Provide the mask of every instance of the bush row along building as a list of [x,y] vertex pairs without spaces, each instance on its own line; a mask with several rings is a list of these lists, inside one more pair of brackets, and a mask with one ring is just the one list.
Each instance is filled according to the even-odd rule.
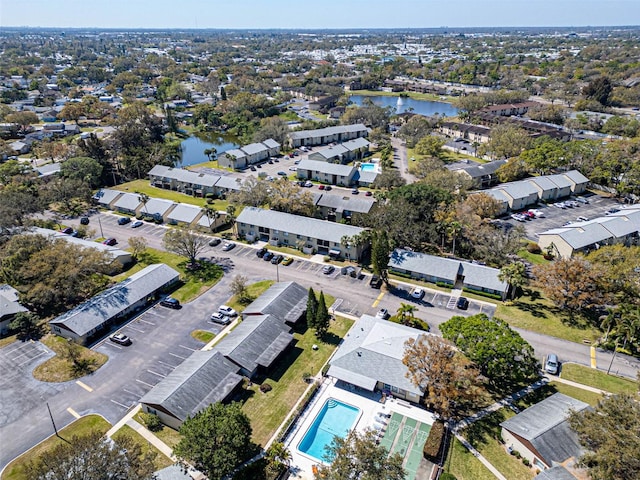
[[539,235],[538,244],[543,249],[551,249],[552,253],[562,258],[571,258],[574,253],[581,252],[587,253],[602,246],[620,243],[628,246],[640,244],[640,206],[628,207],[610,215],[583,222],[574,223],[558,228],[545,231]]
[[230,401],[240,389],[244,378],[252,379],[269,371],[294,342],[293,330],[300,320],[305,318],[308,290],[294,282],[284,282],[273,285],[243,311],[243,321],[210,350],[195,352],[144,396],[140,400],[143,411],[157,415],[164,424],[177,429],[188,416],[192,416],[213,403]]
[[521,210],[540,201],[548,202],[567,197],[573,194],[577,195],[585,193],[589,180],[577,170],[572,170],[565,173],[539,176],[515,182],[505,183],[485,191],[501,204],[501,214],[510,210],[514,211]]
[[110,288],[105,290],[82,304],[50,321],[49,325],[55,334],[82,344],[90,343],[94,339],[103,336],[112,326],[117,324],[129,316],[157,300],[160,294],[177,284],[179,280],[179,273],[165,264],[153,264],[134,274]]

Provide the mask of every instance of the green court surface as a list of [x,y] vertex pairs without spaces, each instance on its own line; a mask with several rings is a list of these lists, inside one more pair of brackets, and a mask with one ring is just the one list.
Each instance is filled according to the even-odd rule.
[[403,418],[400,414],[394,412],[389,422],[385,433],[383,438],[380,443],[382,445],[390,451]]
[[406,417],[394,412],[389,422],[385,433],[380,443],[392,453],[397,453],[404,457],[404,468],[406,472],[405,480],[414,480],[416,476],[423,454],[423,448],[430,430],[430,425],[419,422],[414,419]]
[[395,445],[393,449],[393,453],[398,453],[404,457],[407,453],[409,445],[414,434],[416,429],[417,421],[413,419],[405,417],[405,421],[397,436]]

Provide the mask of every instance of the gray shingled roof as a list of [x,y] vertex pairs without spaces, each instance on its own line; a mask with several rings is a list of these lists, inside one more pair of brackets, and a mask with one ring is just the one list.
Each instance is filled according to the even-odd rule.
[[282,320],[271,315],[255,315],[244,317],[243,321],[220,342],[216,346],[214,350],[219,352],[251,373],[259,366],[266,368],[270,367],[273,362],[293,341],[293,336],[289,328]]
[[573,186],[573,184],[565,175],[561,174],[557,174],[553,175],[547,175],[546,178],[547,178],[560,188],[569,188]]
[[115,203],[114,206],[116,208],[121,208],[126,210],[135,211],[141,204],[139,195],[134,193],[130,193],[124,193]]
[[262,142],[265,145],[269,148],[278,148],[281,146],[278,142],[271,138],[269,138]]
[[577,170],[570,170],[572,171],[565,172],[563,175],[570,179],[573,183],[580,184],[585,184],[589,182],[589,179],[582,174],[582,173]]
[[546,176],[538,176],[540,177],[535,177],[525,180],[536,185],[544,191],[551,191],[556,190],[559,186]]
[[309,154],[310,159],[320,158],[329,159],[342,155],[351,151],[342,145],[344,144],[339,144],[334,146],[324,147],[320,149],[313,153]]
[[160,165],[155,165],[148,175],[162,177],[166,179],[174,179],[179,182],[210,187],[214,185],[219,178],[219,175],[212,175],[204,173],[193,172],[185,169],[169,167]]
[[328,163],[323,161],[307,159],[300,160],[298,167],[298,171],[303,170],[317,171],[323,173],[340,176],[349,177],[353,174],[355,169],[353,166],[340,164]]
[[241,189],[241,181],[239,178],[231,176],[220,176],[214,187],[228,190],[237,191]]
[[495,173],[499,168],[507,162],[506,160],[498,160],[490,162],[483,164],[476,164],[464,167],[459,170],[466,172],[470,177],[475,178],[480,178],[487,175],[491,175]]
[[358,170],[355,176],[354,175],[354,180],[362,183],[366,183],[370,184],[374,182],[377,177],[378,177],[379,173],[375,171],[368,171]]
[[176,206],[167,216],[168,219],[173,220],[189,223],[193,222],[201,212],[202,210],[201,208],[194,205],[180,203],[176,205]]
[[308,291],[298,283],[294,282],[281,282],[274,284],[254,301],[246,307],[243,313],[245,317],[249,315],[263,315],[270,314],[287,322],[294,323],[303,315],[306,310],[306,304],[308,297]]
[[538,195],[538,190],[532,185],[526,181],[520,181],[518,182],[508,183],[500,185],[498,188],[504,191],[514,199],[526,198],[533,194]]
[[556,393],[500,424],[505,429],[529,441],[541,455],[546,463],[556,462],[560,463],[571,457],[580,456],[581,450],[576,434],[569,426],[567,419],[571,411],[582,411],[590,406],[586,403],[560,393]]
[[235,156],[237,160],[238,159],[244,158],[246,155],[246,153],[240,149],[231,149],[224,152],[224,155],[229,156]]
[[318,239],[330,241],[339,245],[343,236],[353,236],[359,234],[365,230],[358,227],[301,216],[254,207],[245,207],[237,218],[237,223],[242,223],[255,226],[270,228],[272,232],[275,230]]
[[178,204],[174,202],[169,200],[151,197],[146,204],[142,206],[140,211],[151,214],[158,214],[163,216],[172,208]]
[[508,203],[509,199],[505,193],[505,192],[497,188],[492,188],[494,189],[487,190],[481,193],[486,193],[494,198],[499,202],[506,203]]
[[573,475],[564,467],[560,465],[556,465],[549,469],[543,470],[532,480],[576,480],[577,477]]
[[640,231],[640,210],[636,210],[625,215],[614,215],[603,217],[599,217],[593,221],[599,223],[604,227],[611,232],[614,237],[619,238],[629,235],[636,232]]
[[195,351],[188,358],[141,398],[140,402],[149,405],[159,405],[179,419],[184,421],[188,416],[192,416],[205,408],[209,405],[225,399],[242,381],[242,376],[238,374],[240,369],[216,350],[208,351]]
[[251,155],[266,151],[268,149],[265,144],[264,146],[262,143],[252,143],[241,147],[240,149],[248,155]]
[[83,336],[90,332],[132,305],[164,286],[179,279],[179,273],[164,264],[152,264],[121,282],[97,295],[73,309],[48,322],[52,325],[59,325],[79,336]]
[[21,312],[26,312],[29,311],[18,302],[18,291],[12,287],[6,284],[0,285],[0,319]]
[[304,130],[290,133],[289,135],[291,139],[297,139],[314,138],[333,135],[339,133],[363,131],[368,130],[366,126],[362,124],[354,124],[352,125],[346,125],[322,128],[323,129],[308,130]]
[[[575,249],[579,249],[612,238],[612,233],[598,223],[587,223],[583,224],[576,224],[576,226],[569,226],[564,229],[556,229],[558,235],[572,247]],[[546,232],[540,235],[551,233],[552,232]]]
[[93,198],[97,200],[99,204],[104,205],[109,205],[112,201],[121,196],[123,192],[115,190],[109,189],[102,189],[95,194]]
[[360,137],[353,139],[343,142],[341,145],[348,149],[352,151],[355,150],[363,148],[368,148],[370,144],[370,142],[364,138]]
[[332,194],[324,193],[316,203],[316,205],[334,209],[338,212],[348,211],[362,213],[368,213],[375,203],[375,200],[369,197],[344,196],[340,194]]
[[395,386],[413,394],[422,395],[421,391],[406,378],[407,368],[402,362],[406,340],[429,334],[422,331],[367,315],[363,315],[354,324],[347,334],[331,360],[328,374],[348,382],[351,374],[361,382],[366,382],[366,378]]

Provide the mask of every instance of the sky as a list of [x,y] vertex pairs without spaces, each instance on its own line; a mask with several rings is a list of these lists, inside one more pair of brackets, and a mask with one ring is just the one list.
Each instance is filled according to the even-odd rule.
[[505,26],[591,26],[640,25],[640,0],[315,0],[225,0],[93,0],[0,0],[0,26],[136,28],[199,28],[302,29],[380,28],[478,27]]

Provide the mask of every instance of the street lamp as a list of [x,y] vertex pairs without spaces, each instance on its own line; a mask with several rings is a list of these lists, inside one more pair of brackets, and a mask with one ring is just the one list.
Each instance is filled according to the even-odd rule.
[[279,283],[279,262],[276,262],[276,269],[277,283]]
[[98,221],[101,234],[101,237],[104,238],[104,234],[102,228],[100,217],[99,215],[98,217]]

